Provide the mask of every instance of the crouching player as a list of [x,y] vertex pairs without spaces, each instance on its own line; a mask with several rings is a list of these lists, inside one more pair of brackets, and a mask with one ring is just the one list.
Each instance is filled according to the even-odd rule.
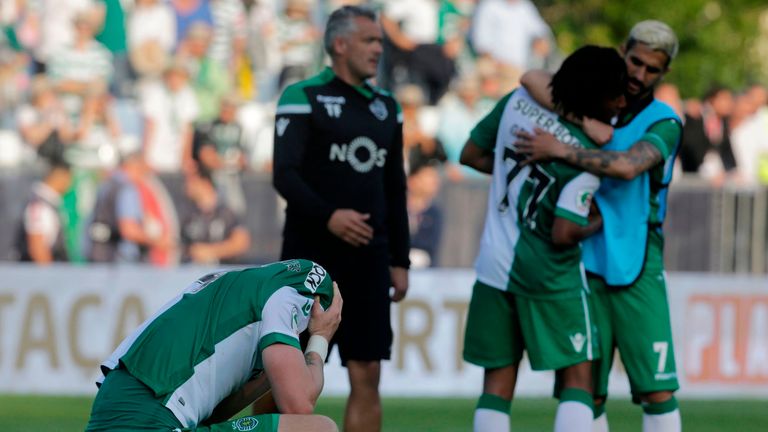
[[[592,417],[591,361],[596,357],[589,293],[581,260],[580,240],[600,229],[603,220],[590,201],[599,184],[598,177],[561,162],[527,163],[513,145],[517,131],[547,130],[574,146],[591,148],[595,146],[578,127],[537,104],[524,89],[517,89],[500,101],[491,113],[476,126],[461,153],[462,163],[493,175],[484,230],[476,263],[477,279],[470,302],[463,359],[485,368],[483,390],[474,417],[474,432],[502,432],[510,430],[509,412],[522,352],[526,350],[534,370],[557,370],[565,385],[555,419],[555,431],[591,431]],[[552,80],[550,86],[559,114],[581,118],[586,116],[609,121],[625,104],[626,69],[617,51],[588,45],[569,56]]]
[[[184,431],[243,431],[274,432],[311,431],[334,432],[338,429],[332,419],[312,414],[324,382],[323,369],[329,341],[340,323],[342,302],[337,286],[321,266],[309,260],[290,260],[257,267],[209,274],[196,281],[123,341],[101,368],[104,376],[94,402],[87,431],[149,430]],[[272,413],[227,420],[264,395],[274,398],[277,410]],[[311,336],[305,354],[300,351],[298,335],[307,328]]]

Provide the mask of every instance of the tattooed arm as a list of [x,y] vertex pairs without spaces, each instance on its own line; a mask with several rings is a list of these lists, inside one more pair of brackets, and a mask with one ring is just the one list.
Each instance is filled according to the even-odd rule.
[[518,141],[514,144],[519,152],[529,156],[527,163],[553,158],[560,159],[591,173],[600,176],[607,176],[627,180],[632,179],[662,162],[663,156],[656,146],[646,141],[640,141],[634,144],[629,150],[621,152],[579,148],[562,143],[550,134],[538,130],[534,135],[523,132],[518,132]]
[[571,147],[562,159],[571,164],[597,175],[613,177],[626,180],[630,180],[662,162],[662,155],[656,147],[645,141],[641,141],[633,145],[627,152],[606,151],[594,149],[588,149]]

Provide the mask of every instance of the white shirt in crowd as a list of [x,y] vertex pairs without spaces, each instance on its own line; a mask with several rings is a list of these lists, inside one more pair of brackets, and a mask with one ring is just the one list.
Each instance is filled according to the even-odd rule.
[[549,33],[549,28],[539,14],[535,6],[528,0],[485,0],[480,3],[476,11],[471,36],[475,48],[479,53],[486,54],[505,64],[525,69],[531,55],[531,44],[537,37],[546,37]]
[[170,52],[174,49],[176,40],[176,21],[173,10],[170,5],[161,1],[157,1],[154,5],[142,7],[137,6],[129,13],[127,27],[128,45],[130,49],[136,48],[149,41],[155,41],[166,52]]
[[[28,205],[24,210],[24,224],[27,235],[42,235],[47,245],[52,248],[56,242],[58,234],[61,229],[59,218],[55,210],[49,205],[40,201],[36,201]],[[59,206],[61,202],[61,197],[57,192],[44,183],[38,183],[33,186],[35,194],[43,198],[50,203]]]
[[46,62],[59,51],[68,46],[72,45],[74,42],[75,33],[73,21],[77,14],[94,6],[93,0],[38,0],[36,3],[39,10],[37,11],[41,16],[40,30],[41,29],[40,41],[34,53],[36,58],[41,61]]
[[401,28],[404,34],[414,42],[418,44],[432,44],[436,42],[438,35],[438,2],[434,0],[391,0],[386,3],[384,10],[384,15],[390,19],[401,24]]
[[145,117],[153,122],[154,126],[153,134],[148,137],[145,151],[147,162],[153,169],[162,172],[177,172],[181,170],[183,144],[182,140],[184,131],[192,127],[192,123],[197,116],[199,108],[194,92],[188,86],[173,94],[162,82],[151,82],[142,87],[139,93],[140,105]]
[[737,163],[737,167],[741,181],[748,185],[757,185],[759,182],[759,172],[760,164],[764,164],[768,163],[768,108],[762,107],[754,114],[743,122],[732,131],[731,139],[733,151]]

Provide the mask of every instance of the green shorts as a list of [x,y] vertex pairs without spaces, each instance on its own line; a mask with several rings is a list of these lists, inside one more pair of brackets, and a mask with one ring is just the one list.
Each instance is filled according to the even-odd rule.
[[163,398],[155,397],[151,389],[124,369],[116,369],[108,374],[95,398],[86,431],[165,431],[236,431],[277,432],[279,420],[279,414],[268,414],[246,417],[212,425],[185,429],[171,411],[164,406]]
[[659,391],[676,391],[679,387],[677,378],[669,309],[667,298],[665,274],[659,256],[650,256],[660,253],[653,248],[649,248],[649,256],[644,270],[637,282],[628,289],[616,290],[608,289],[602,279],[591,277],[587,280],[592,291],[595,310],[595,319],[599,332],[601,351],[601,360],[595,363],[594,371],[595,385],[595,395],[606,396],[608,392],[608,378],[612,365],[615,349],[618,349],[627,373],[632,393],[636,400],[639,395]]
[[588,296],[584,292],[578,297],[553,300],[532,299],[493,288],[478,281],[474,286],[468,314],[463,354],[465,361],[489,369],[518,364],[525,349],[533,370],[556,370],[591,360],[599,355],[596,345],[595,328],[591,321],[591,305]]

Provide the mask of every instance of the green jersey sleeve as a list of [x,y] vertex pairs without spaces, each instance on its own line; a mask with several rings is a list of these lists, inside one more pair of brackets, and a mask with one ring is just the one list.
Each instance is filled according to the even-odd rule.
[[270,296],[265,303],[261,314],[262,328],[262,336],[259,342],[259,351],[274,343],[282,343],[299,348],[298,335],[306,329],[309,322],[312,306],[318,297],[324,309],[330,305],[333,295],[332,281],[326,270],[317,263],[307,260],[300,259],[275,263],[279,267],[285,266],[285,271],[278,273],[279,285],[283,285]]
[[506,106],[508,101],[514,92],[513,91],[502,98],[495,106],[492,111],[483,118],[474,128],[470,134],[470,138],[478,147],[492,152],[495,147],[499,125]]
[[313,301],[290,287],[283,287],[274,293],[265,304],[261,319],[262,330],[258,345],[259,353],[272,344],[281,343],[300,349],[298,336],[308,326],[309,314]]
[[600,184],[600,180],[597,176],[583,171],[582,173],[568,181],[561,191],[557,203],[557,207],[555,211],[555,216],[567,219],[582,226],[587,225],[588,221],[588,215],[593,197]]
[[325,309],[329,307],[333,299],[333,282],[331,277],[323,267],[316,263],[309,260],[300,259],[295,261],[299,263],[301,267],[300,280],[291,285],[304,295],[312,298],[319,297],[321,306]]
[[650,143],[659,150],[664,160],[670,157],[680,138],[682,133],[682,128],[680,122],[674,119],[665,119],[653,124],[645,133],[639,141],[645,141]]

